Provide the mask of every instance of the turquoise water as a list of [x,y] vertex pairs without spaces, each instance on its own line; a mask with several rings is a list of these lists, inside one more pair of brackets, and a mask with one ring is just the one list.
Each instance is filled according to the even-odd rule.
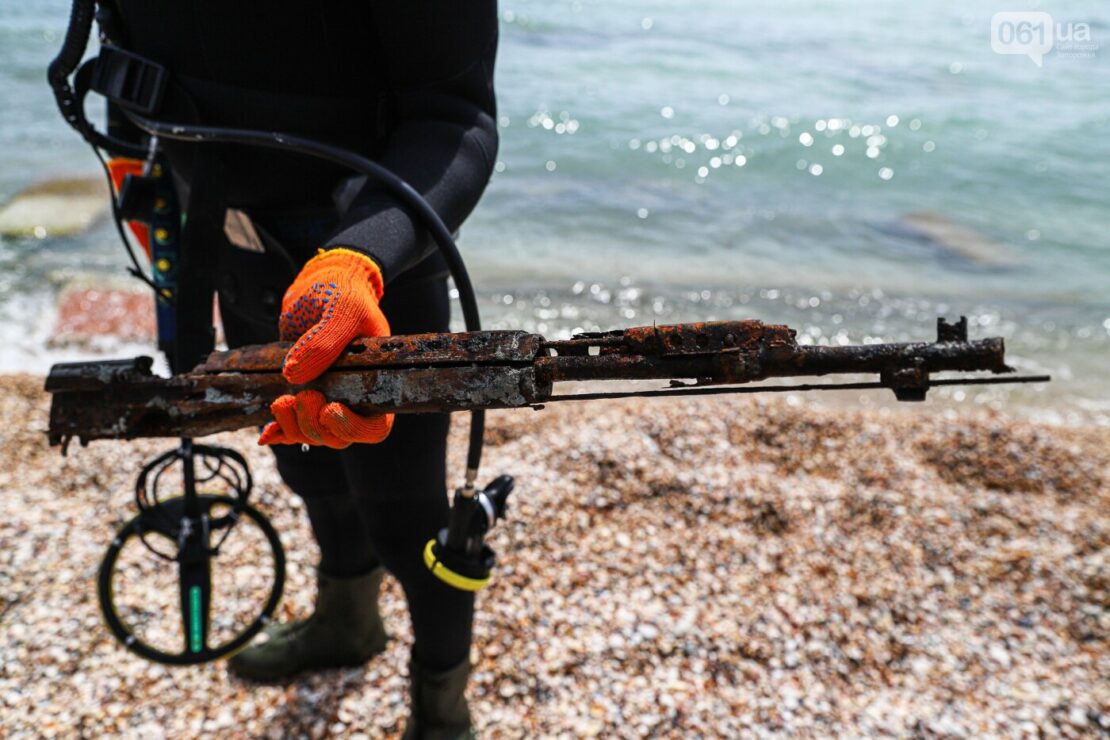
[[[1006,335],[1016,366],[1057,376],[1048,388],[971,394],[979,402],[1105,421],[1110,414],[1105,365],[1110,341],[1110,216],[1105,203],[1110,174],[1110,7],[1092,2],[1039,3],[1058,21],[1089,24],[1096,51],[1084,59],[1051,52],[1040,69],[1025,57],[992,53],[989,20],[996,11],[1032,9],[1027,3],[882,3],[581,0],[504,1],[498,70],[502,142],[497,175],[460,241],[481,290],[488,324],[536,329],[555,336],[581,329],[703,318],[753,317],[792,324],[807,342],[929,338],[937,314],[971,315],[976,335]],[[0,151],[0,198],[43,176],[94,172],[95,162],[57,116],[42,74],[61,39],[67,4],[52,0],[8,8],[0,18]],[[56,285],[75,273],[119,274],[124,262],[108,225],[86,236],[52,242],[0,241],[0,316],[23,365],[49,362],[39,333],[22,331],[45,308]],[[945,224],[950,236],[930,236],[911,226],[915,219]]]

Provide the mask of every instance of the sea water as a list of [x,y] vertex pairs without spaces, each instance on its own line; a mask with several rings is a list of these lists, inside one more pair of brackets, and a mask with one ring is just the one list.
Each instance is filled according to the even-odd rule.
[[[1005,335],[1011,362],[1022,371],[1052,373],[1055,382],[1045,386],[947,392],[956,399],[1068,419],[1110,420],[1107,363],[1110,341],[1110,210],[1110,6],[1092,2],[1036,2],[1062,29],[1085,23],[1091,42],[1078,52],[1060,41],[1039,66],[1029,56],[996,54],[991,45],[991,18],[996,12],[1033,10],[1029,2],[745,2],[730,0],[503,0],[497,78],[501,142],[494,179],[459,240],[479,290],[487,327],[522,328],[552,336],[639,324],[748,317],[793,325],[801,342],[833,344],[930,339],[937,316],[969,316],[973,336]],[[6,5],[0,16],[0,200],[42,177],[95,174],[93,155],[58,116],[45,81],[45,67],[60,45],[69,11],[62,0]],[[62,350],[47,350],[42,341],[58,287],[76,276],[121,276],[125,260],[109,223],[64,240],[0,240],[0,370],[44,371]]]

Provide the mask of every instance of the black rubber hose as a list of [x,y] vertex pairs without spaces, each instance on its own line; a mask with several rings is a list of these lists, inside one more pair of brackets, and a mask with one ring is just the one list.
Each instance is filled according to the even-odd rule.
[[[244,144],[295,152],[340,164],[381,183],[418,216],[430,233],[447,264],[457,289],[467,331],[480,331],[481,325],[475,293],[464,262],[449,230],[432,207],[412,186],[383,166],[354,152],[308,138],[276,132],[189,125],[153,121],[121,108],[121,112],[147,134],[161,138],[198,143]],[[480,464],[484,431],[484,411],[472,411],[467,463],[469,483]]]
[[90,126],[80,109],[80,104],[68,82],[68,78],[77,68],[85,53],[95,14],[95,0],[75,0],[72,6],[70,20],[62,47],[48,67],[47,76],[60,110],[65,120],[86,137]]
[[[112,155],[140,158],[147,156],[143,146],[117,139],[97,131],[87,118],[83,110],[84,98],[93,69],[93,61],[81,65],[96,12],[96,0],[74,0],[71,10],[71,16],[62,47],[48,67],[47,77],[58,107],[65,121],[93,147],[103,149]],[[74,87],[70,85],[69,78],[77,70]]]

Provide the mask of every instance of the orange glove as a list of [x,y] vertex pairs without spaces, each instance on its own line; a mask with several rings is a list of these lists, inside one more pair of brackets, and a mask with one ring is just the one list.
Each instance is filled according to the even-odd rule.
[[[296,341],[285,357],[282,374],[291,384],[303,384],[317,377],[330,367],[353,339],[363,336],[389,336],[390,327],[378,304],[384,290],[380,269],[371,259],[360,253],[345,249],[322,251],[307,263],[285,293],[279,325],[281,339]],[[265,427],[258,441],[259,445],[280,444],[321,445],[341,449],[353,443],[376,443],[386,439],[392,427],[393,414],[360,416],[339,402],[328,402],[319,391],[306,390],[280,397],[270,405],[275,420]]]

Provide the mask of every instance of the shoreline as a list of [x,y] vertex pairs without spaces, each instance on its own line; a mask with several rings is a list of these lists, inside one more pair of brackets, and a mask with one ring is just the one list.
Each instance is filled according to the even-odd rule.
[[[490,587],[479,595],[470,699],[479,731],[492,737],[655,733],[669,736],[758,734],[1010,734],[1030,732],[1096,733],[1110,729],[1108,613],[1110,526],[1110,429],[1092,426],[1055,426],[969,408],[849,409],[763,398],[614,401],[489,413],[483,480],[503,471],[518,477],[508,517],[489,538],[501,559]],[[143,459],[170,446],[168,439],[72,446],[65,459],[45,446],[46,403],[39,376],[4,375],[0,404],[8,424],[0,433],[7,518],[0,526],[0,706],[11,735],[65,733],[181,736],[386,735],[399,731],[404,715],[409,628],[400,589],[390,577],[382,600],[391,646],[365,668],[323,672],[283,686],[256,687],[231,679],[221,664],[170,669],[144,662],[117,646],[100,623],[94,588],[96,569],[115,528],[133,515],[132,480]],[[300,501],[281,486],[268,454],[244,431],[212,438],[245,453],[256,477],[255,504],[274,520],[289,558],[287,587],[278,617],[304,616],[311,609],[315,552]],[[452,427],[449,482],[461,471],[466,426],[459,415]]]
[[[825,292],[771,289],[765,292],[776,297],[738,296],[729,291],[704,291],[705,299],[695,293],[657,294],[649,285],[598,284],[522,289],[504,292],[489,286],[479,297],[488,329],[519,329],[558,339],[582,331],[606,330],[613,327],[749,318],[792,326],[801,345],[869,344],[878,341],[930,341],[936,337],[936,316],[970,315],[972,338],[1005,337],[1008,362],[1021,374],[1051,375],[1054,381],[1046,385],[936,388],[930,398],[952,398],[954,408],[972,404],[1041,421],[1070,425],[1095,424],[1110,427],[1110,397],[1102,368],[1110,328],[1085,320],[1057,326],[1059,305],[1043,317],[1053,327],[1051,337],[1045,334],[1049,327],[988,306],[952,305],[899,298],[888,307],[860,293],[858,301],[869,300],[866,308],[854,304],[850,295],[832,298]],[[47,372],[53,362],[155,354],[153,303],[148,293],[131,283],[80,274],[57,277],[57,285],[17,309],[0,305],[0,316],[9,324],[8,353],[0,362],[0,375],[6,372]],[[881,407],[886,404],[879,394],[847,394],[847,406]],[[24,324],[34,327],[31,331],[14,330]],[[452,329],[463,329],[457,317]],[[884,318],[887,308],[897,315]]]

